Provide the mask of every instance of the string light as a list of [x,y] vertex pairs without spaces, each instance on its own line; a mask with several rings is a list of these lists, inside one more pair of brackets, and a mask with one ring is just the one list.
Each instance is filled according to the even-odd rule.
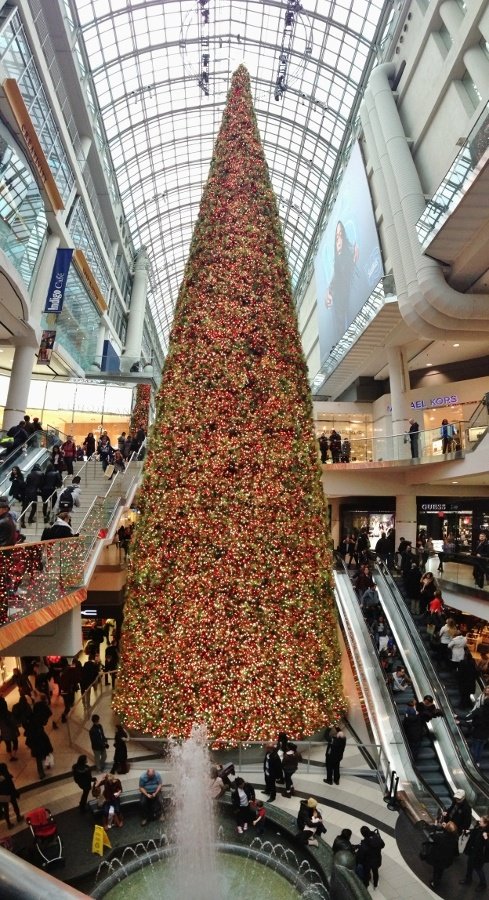
[[278,213],[258,132],[247,71],[242,65],[234,76],[190,248],[190,254],[176,306],[170,344],[156,406],[156,417],[138,501],[140,512],[131,547],[121,657],[114,707],[126,726],[157,736],[187,737],[194,721],[204,721],[215,746],[266,739],[282,730],[296,738],[310,735],[340,714],[343,702],[324,496],[321,485],[306,368],[300,342]]

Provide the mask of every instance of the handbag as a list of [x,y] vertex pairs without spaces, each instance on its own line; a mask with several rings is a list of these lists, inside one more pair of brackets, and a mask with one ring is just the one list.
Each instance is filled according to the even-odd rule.
[[113,464],[109,464],[106,468],[104,474],[107,479],[111,478],[114,472],[115,468]]
[[101,796],[101,789],[98,785],[93,785],[92,790],[91,792],[93,797],[97,799]]

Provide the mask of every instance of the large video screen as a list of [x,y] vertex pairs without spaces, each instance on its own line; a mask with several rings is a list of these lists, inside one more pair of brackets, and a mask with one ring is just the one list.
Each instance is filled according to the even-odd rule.
[[321,364],[326,360],[332,348],[344,334],[382,277],[383,269],[380,247],[366,174],[358,142],[353,148],[337,197],[315,259],[315,272]]

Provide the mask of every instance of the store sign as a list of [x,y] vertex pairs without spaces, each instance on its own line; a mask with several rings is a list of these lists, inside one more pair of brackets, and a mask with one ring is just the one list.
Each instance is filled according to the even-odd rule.
[[423,400],[416,400],[410,403],[411,409],[416,410],[420,409],[442,407],[456,404],[460,401],[457,395],[452,395],[448,396],[441,396],[433,398],[429,401]]
[[421,510],[424,512],[431,512],[446,511],[447,507],[447,503],[426,503],[421,505]]
[[61,313],[63,307],[64,295],[73,253],[73,249],[58,249],[57,252],[52,274],[44,309],[44,313],[57,314]]

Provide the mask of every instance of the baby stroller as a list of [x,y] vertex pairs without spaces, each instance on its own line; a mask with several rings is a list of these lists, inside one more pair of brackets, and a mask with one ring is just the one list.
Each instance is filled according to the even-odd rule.
[[34,840],[34,846],[40,857],[42,868],[46,868],[54,863],[58,862],[64,865],[64,861],[62,855],[62,843],[59,835],[57,826],[49,809],[45,807],[40,807],[33,810],[25,816],[26,822],[30,829]]

